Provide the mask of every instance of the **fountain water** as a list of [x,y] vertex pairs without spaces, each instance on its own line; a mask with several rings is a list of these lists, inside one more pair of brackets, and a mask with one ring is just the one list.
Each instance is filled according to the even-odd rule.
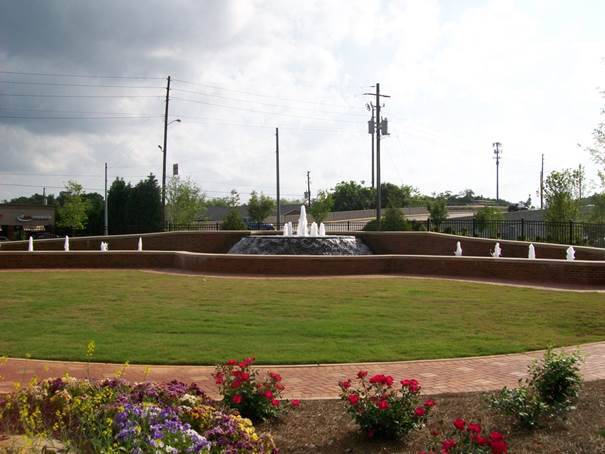
[[462,249],[460,241],[457,241],[456,248],[456,249],[454,253],[455,256],[462,256]]
[[492,257],[497,258],[501,257],[502,253],[501,254],[501,249],[498,241],[495,245],[494,250],[491,254]]
[[28,250],[29,252],[33,252],[34,250],[33,239],[31,235],[29,238],[28,246]]
[[102,241],[100,245],[100,251],[103,252],[108,252],[108,243]]
[[315,221],[308,227],[305,207],[301,206],[299,219],[295,236],[291,221],[283,225],[283,235],[252,235],[243,238],[230,249],[229,253],[234,254],[295,255],[367,255],[372,253],[368,247],[359,239],[354,236],[343,236],[339,235],[325,236],[325,226],[322,222],[319,227]]
[[528,248],[528,258],[534,260],[532,259],[536,259],[535,248],[533,244],[530,244]]
[[64,251],[67,252],[70,250],[69,245],[69,238],[66,234],[65,238],[64,247]]
[[575,260],[575,251],[573,247],[571,246],[567,248],[566,253],[566,259],[567,261],[571,261]]
[[142,237],[139,237],[137,250],[140,252],[143,251],[143,246]]

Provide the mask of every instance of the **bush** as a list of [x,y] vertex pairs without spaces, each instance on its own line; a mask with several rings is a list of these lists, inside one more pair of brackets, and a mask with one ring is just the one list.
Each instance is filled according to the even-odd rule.
[[222,230],[245,230],[246,226],[243,221],[238,211],[232,208],[227,214],[223,220],[221,227]]
[[532,429],[539,426],[543,421],[557,417],[564,417],[567,413],[575,408],[574,406],[578,399],[582,383],[580,372],[580,366],[582,359],[578,351],[570,354],[563,352],[558,353],[549,348],[541,361],[534,361],[529,368],[529,378],[519,381],[519,387],[515,389],[504,388],[497,394],[490,399],[490,406],[504,414],[515,419],[518,424],[526,428]]
[[[408,221],[404,217],[398,208],[388,207],[381,221],[381,231],[403,231],[412,230],[414,226]],[[378,224],[375,219],[370,221],[364,226],[363,231],[378,231]]]
[[421,386],[415,379],[401,380],[401,388],[397,389],[393,388],[393,377],[379,374],[367,379],[367,371],[359,371],[357,375],[357,386],[353,387],[351,378],[338,383],[341,389],[341,399],[346,402],[348,412],[368,437],[400,438],[406,435],[411,431],[423,427],[432,408],[436,403],[432,400],[427,400],[421,405],[419,395]]
[[[278,417],[282,408],[281,394],[285,387],[281,382],[282,378],[279,374],[272,372],[267,372],[263,381],[259,381],[259,372],[250,368],[255,358],[247,358],[240,362],[230,360],[216,367],[216,371],[213,375],[223,398],[224,405],[237,411],[243,416],[257,422]],[[292,406],[297,406],[299,401],[292,401]]]
[[445,454],[502,454],[506,453],[508,449],[508,445],[503,436],[500,432],[493,431],[489,433],[484,433],[482,428],[479,423],[468,422],[460,417],[452,422],[452,427],[446,434],[441,434],[437,431],[430,432],[434,438],[427,450],[420,453],[423,454],[430,452]]

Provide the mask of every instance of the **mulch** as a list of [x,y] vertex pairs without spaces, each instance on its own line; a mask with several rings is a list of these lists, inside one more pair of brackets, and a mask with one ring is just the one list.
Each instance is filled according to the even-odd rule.
[[487,393],[444,394],[429,396],[438,402],[431,415],[429,426],[401,441],[390,441],[369,439],[360,432],[345,410],[344,402],[336,400],[303,401],[298,409],[292,410],[278,421],[260,424],[257,430],[271,433],[282,453],[417,453],[423,450],[432,437],[429,433],[431,429],[451,428],[451,422],[458,417],[477,422],[490,431],[494,429],[505,434],[510,453],[587,454],[605,454],[605,379],[585,384],[576,410],[570,413],[566,421],[558,421],[532,432],[515,428],[508,419],[492,414],[486,403]]

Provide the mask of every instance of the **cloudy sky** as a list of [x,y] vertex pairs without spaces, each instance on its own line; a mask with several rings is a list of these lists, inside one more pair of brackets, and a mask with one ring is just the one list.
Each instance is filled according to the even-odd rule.
[[0,0],[0,200],[43,191],[55,193],[70,179],[80,181],[88,191],[103,191],[103,163],[108,162],[110,181],[119,176],[135,182],[152,172],[161,178],[164,99],[167,75],[173,77],[169,118],[183,121],[169,125],[168,170],[177,161],[181,175],[191,177],[210,197],[226,196],[233,187],[245,198],[253,189],[275,195],[275,127],[280,127],[281,195],[300,199],[306,187],[306,172],[311,171],[312,192],[332,187],[341,180],[371,181],[371,154],[366,94],[377,81],[388,96],[383,113],[389,120],[390,136],[382,140],[382,179],[397,184],[411,184],[426,193],[472,189],[485,196],[495,196],[495,166],[491,143],[503,143],[500,196],[513,201],[536,198],[541,154],[545,154],[546,171],[585,164],[591,177],[595,172],[589,157],[580,145],[588,145],[605,101],[598,92],[605,84],[605,1],[507,0],[379,1],[363,0],[232,0],[96,1],[74,0]]

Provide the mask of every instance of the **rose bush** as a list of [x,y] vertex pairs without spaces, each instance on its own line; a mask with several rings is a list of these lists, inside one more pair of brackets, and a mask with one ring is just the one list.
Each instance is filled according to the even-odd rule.
[[435,401],[428,399],[422,403],[419,395],[421,387],[416,379],[405,379],[400,381],[398,386],[394,386],[395,382],[392,376],[380,374],[368,378],[368,372],[363,370],[358,372],[355,384],[351,378],[339,382],[341,393],[341,399],[346,403],[347,411],[353,418],[368,437],[402,438],[411,431],[424,427],[431,409],[435,406]]
[[500,432],[493,431],[485,434],[480,424],[472,422],[468,422],[461,418],[457,418],[452,422],[452,426],[444,434],[432,429],[433,441],[427,449],[419,454],[506,454],[509,446]]
[[[277,373],[269,371],[262,377],[258,371],[251,368],[255,358],[247,358],[241,361],[230,360],[223,364],[218,365],[214,374],[215,382],[219,387],[219,391],[223,397],[223,402],[225,406],[236,410],[244,417],[256,422],[278,417],[284,406],[281,398],[282,392],[285,388],[282,382],[282,377]],[[292,401],[291,405],[295,407],[299,405],[299,401]]]

